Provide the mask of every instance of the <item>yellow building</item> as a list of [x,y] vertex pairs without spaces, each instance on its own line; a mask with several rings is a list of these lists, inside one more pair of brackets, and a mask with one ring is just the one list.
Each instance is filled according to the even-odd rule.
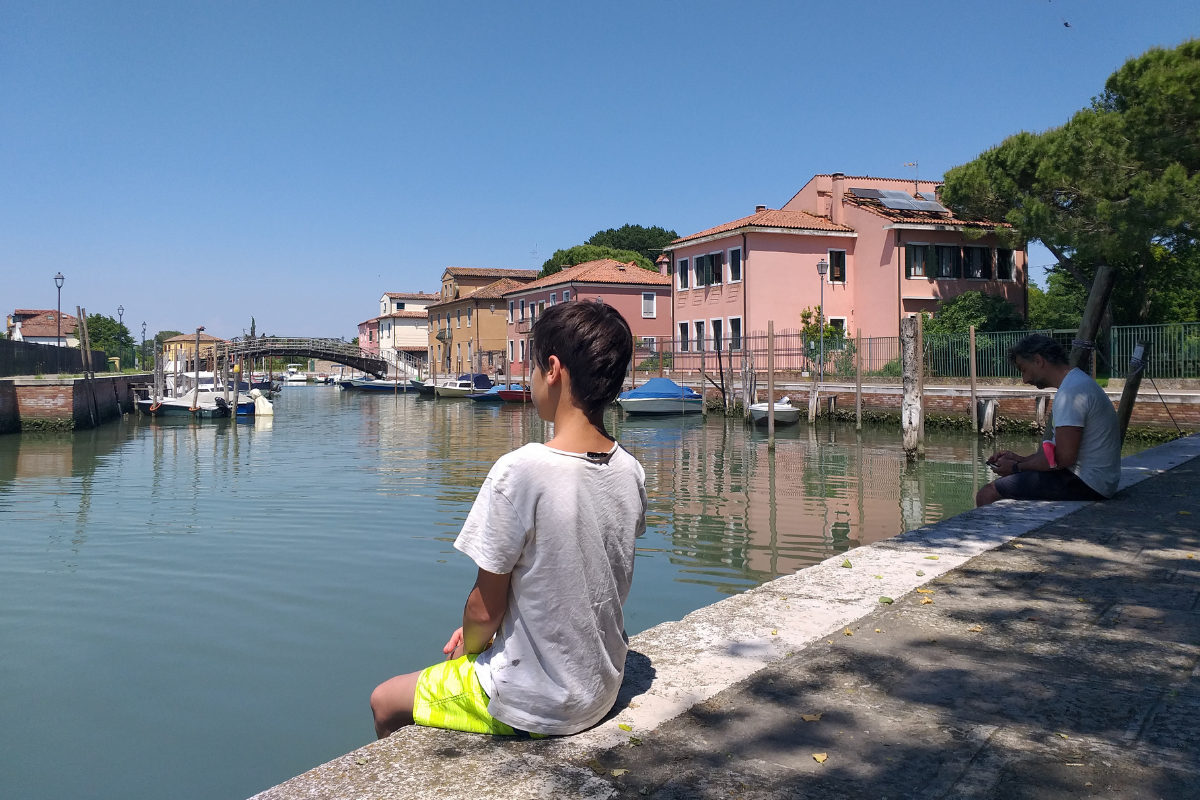
[[506,368],[507,306],[501,295],[537,279],[537,270],[488,269],[457,267],[448,267],[443,274],[439,302],[427,306],[429,325],[429,361],[439,375],[484,372],[494,374]]
[[[167,372],[175,371],[177,363],[179,371],[189,369],[190,362],[194,359],[196,351],[196,333],[178,335],[163,341],[164,359]],[[212,361],[218,344],[225,344],[226,340],[200,332],[200,350],[201,358],[209,362],[202,365],[202,369],[212,370]]]

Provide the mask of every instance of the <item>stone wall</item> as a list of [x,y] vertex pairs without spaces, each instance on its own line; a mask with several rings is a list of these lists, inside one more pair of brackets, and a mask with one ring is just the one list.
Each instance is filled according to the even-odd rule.
[[100,375],[89,383],[85,378],[15,378],[0,380],[0,433],[20,430],[67,430],[84,429],[116,419],[135,410],[133,385],[148,382],[150,375]]

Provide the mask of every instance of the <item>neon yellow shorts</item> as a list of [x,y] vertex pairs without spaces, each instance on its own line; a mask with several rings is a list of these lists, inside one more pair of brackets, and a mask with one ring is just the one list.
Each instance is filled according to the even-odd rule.
[[476,676],[474,663],[478,656],[473,654],[432,666],[422,671],[416,685],[413,715],[416,724],[426,726],[475,733],[510,736],[519,735],[513,728],[491,716],[487,711],[490,700]]

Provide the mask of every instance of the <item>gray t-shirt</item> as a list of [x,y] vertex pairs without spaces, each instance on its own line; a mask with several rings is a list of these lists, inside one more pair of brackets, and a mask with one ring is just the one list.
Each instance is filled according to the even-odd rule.
[[1090,376],[1078,369],[1072,369],[1063,380],[1054,398],[1052,409],[1052,424],[1055,429],[1060,426],[1083,427],[1083,433],[1078,456],[1071,470],[1090,487],[1106,497],[1116,494],[1121,476],[1121,443],[1118,417],[1111,401],[1105,392]]
[[533,442],[500,458],[490,470],[454,546],[472,558],[481,569],[498,574],[511,573],[508,607],[493,646],[476,660],[476,674],[490,699],[489,713],[518,730],[562,736],[584,730],[602,719],[615,702],[622,680],[627,647],[622,608],[632,582],[636,538],[645,532],[647,501],[644,472],[638,461],[618,445],[601,457],[570,453]]

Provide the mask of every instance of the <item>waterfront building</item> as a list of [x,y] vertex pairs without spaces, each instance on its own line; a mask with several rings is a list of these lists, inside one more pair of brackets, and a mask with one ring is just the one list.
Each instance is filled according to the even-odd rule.
[[[800,312],[820,306],[823,279],[825,315],[831,324],[853,334],[859,328],[866,337],[898,336],[900,318],[937,310],[937,301],[978,290],[1005,298],[1027,316],[1027,251],[1006,247],[993,232],[1007,223],[957,217],[937,202],[937,182],[849,176],[837,173],[815,176],[779,210],[758,205],[752,215],[677,239],[664,249],[671,255],[675,347],[685,350],[711,347],[713,336],[728,340],[736,350],[744,333],[765,331],[770,319],[778,331],[802,328]],[[818,274],[817,263],[823,260],[829,265],[824,279]]]
[[412,370],[421,368],[426,357],[429,331],[427,307],[439,301],[440,295],[436,293],[414,292],[403,293],[387,292],[380,299],[380,316],[375,319],[374,335],[377,346],[374,351],[392,366],[403,363]]
[[76,334],[78,319],[74,316],[63,313],[61,321],[61,341],[59,337],[60,328],[56,310],[16,309],[6,320],[7,337],[12,340],[38,344],[62,345],[68,347],[79,347],[79,341]]
[[670,276],[638,267],[634,262],[624,263],[609,259],[601,259],[566,268],[556,273],[516,288],[504,294],[507,326],[507,358],[513,366],[512,375],[528,375],[528,334],[537,317],[547,308],[561,302],[580,301],[603,302],[616,308],[626,319],[639,347],[654,350],[660,342],[669,341],[673,332],[670,309],[672,280]]
[[359,341],[359,347],[373,355],[379,355],[379,318],[375,317],[358,323]]
[[435,363],[440,374],[459,374],[475,371],[494,371],[505,365],[506,321],[502,296],[506,292],[537,279],[537,270],[448,267],[443,274],[439,302],[428,306],[428,357]]
[[[168,372],[187,369],[188,362],[194,358],[197,351],[196,340],[197,334],[193,332],[179,335],[163,340],[164,361]],[[225,340],[201,331],[199,352],[202,359],[211,359],[215,358],[217,343],[225,344]],[[203,369],[212,369],[210,364]]]

